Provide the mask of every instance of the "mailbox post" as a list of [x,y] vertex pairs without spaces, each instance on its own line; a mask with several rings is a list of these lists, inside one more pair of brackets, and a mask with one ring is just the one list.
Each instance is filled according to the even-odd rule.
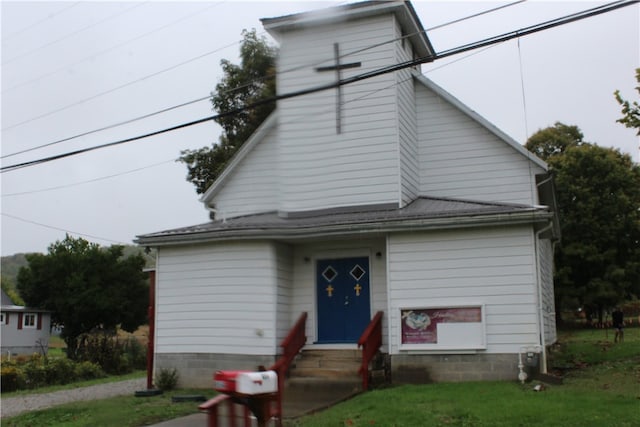
[[263,371],[259,372],[245,371],[217,371],[214,375],[214,389],[219,392],[229,395],[235,403],[243,405],[248,407],[257,419],[259,427],[265,427],[271,416],[273,402],[277,400],[278,394],[278,381],[276,371]]

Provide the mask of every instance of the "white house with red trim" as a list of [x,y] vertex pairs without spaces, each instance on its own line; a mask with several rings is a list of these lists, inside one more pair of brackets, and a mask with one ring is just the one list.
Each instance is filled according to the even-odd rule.
[[47,352],[50,333],[51,313],[48,311],[15,305],[3,290],[1,295],[2,299],[0,314],[1,339],[0,337],[1,347],[0,351],[4,355],[13,355],[39,353],[43,351]]
[[[275,111],[248,140],[201,199],[214,218],[208,223],[138,236],[138,244],[157,248],[154,355],[156,368],[178,368],[184,384],[211,387],[211,374],[218,369],[249,369],[272,364],[280,350],[279,344],[303,311],[308,314],[304,352],[311,349],[355,349],[360,334],[377,312],[383,312],[382,347],[394,382],[444,380],[516,379],[521,352],[538,353],[544,371],[545,347],[556,340],[553,292],[553,243],[558,237],[553,184],[545,163],[429,79],[414,65],[342,86],[279,100]],[[264,27],[279,43],[277,93],[290,94],[375,71],[435,53],[410,2],[374,1],[344,5],[324,11],[261,20]]]

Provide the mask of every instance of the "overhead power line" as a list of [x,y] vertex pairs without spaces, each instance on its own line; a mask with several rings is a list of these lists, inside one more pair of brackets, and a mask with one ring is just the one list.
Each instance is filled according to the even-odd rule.
[[[33,121],[40,119],[105,95],[139,82],[187,64],[196,60],[232,46],[233,45],[227,45],[180,63],[168,68],[141,78],[134,80],[122,85],[94,95],[88,98],[83,99],[54,110],[12,125],[1,130],[8,130]],[[525,2],[527,0],[519,0],[514,2],[467,16],[432,27],[422,31],[406,35],[340,55],[340,59],[366,51],[381,46],[411,37],[421,33],[438,29],[473,18],[493,12]],[[165,109],[122,122],[79,134],[46,144],[0,157],[5,158],[70,140],[147,118],[168,111],[198,102],[211,97],[208,96],[183,103],[177,106]],[[328,58],[322,60],[300,65],[289,69],[252,80],[241,87],[230,89],[228,92],[240,89],[245,86],[257,83],[273,77],[298,70],[303,68],[316,66],[330,59]]]
[[81,236],[104,241],[107,242],[118,244],[128,245],[129,243],[122,242],[107,238],[78,232],[65,229],[41,223],[34,221],[29,220],[3,212],[0,215],[9,218],[23,222],[58,231],[61,231],[69,234]]
[[12,33],[2,37],[2,45],[6,44],[9,40],[16,36],[34,28],[51,19],[58,15],[59,15],[76,6],[80,4],[81,0],[71,4],[63,8],[56,12],[49,14],[45,17],[37,21],[32,24],[25,27]]
[[232,115],[273,102],[318,92],[350,84],[414,66],[488,46],[539,32],[545,30],[609,12],[638,3],[639,0],[620,1],[593,8],[513,31],[431,55],[403,62],[326,84],[264,99],[243,107],[149,133],[113,142],[21,163],[0,168],[0,172],[6,172],[100,149],[135,141],[199,124]]
[[104,18],[97,22],[91,24],[75,31],[55,40],[47,42],[45,44],[31,50],[9,59],[1,64],[3,67],[21,58],[29,56],[46,48],[52,45],[74,36],[82,32],[115,18],[143,5],[148,2],[143,2],[145,3],[136,4],[124,10],[108,16]]

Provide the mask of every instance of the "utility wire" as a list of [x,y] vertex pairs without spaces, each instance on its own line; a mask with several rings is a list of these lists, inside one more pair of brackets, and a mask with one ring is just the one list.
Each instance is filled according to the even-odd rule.
[[80,60],[44,74],[30,80],[22,82],[10,87],[1,89],[3,94],[17,88],[39,81],[45,78],[58,73],[64,70],[82,63],[96,58],[109,52],[127,45],[133,42],[163,30],[178,23],[191,18],[196,15],[200,15],[206,11],[222,3],[221,1],[181,17],[178,19],[132,38],[87,56]]
[[1,198],[27,195],[44,192],[57,190],[86,184],[114,178],[133,173],[170,163],[176,162],[178,159],[174,158],[160,162],[125,171],[118,173],[99,177],[92,179],[68,184],[34,190],[19,192],[5,194],[1,194]]
[[128,245],[129,243],[114,240],[103,237],[82,233],[69,230],[45,224],[30,220],[25,219],[17,216],[2,212],[0,215],[16,220],[23,222],[58,231],[62,231],[69,234],[77,235],[90,238],[104,241],[117,244],[121,244]]
[[638,3],[638,0],[618,1],[527,27],[454,48],[435,54],[403,62],[326,84],[264,99],[243,107],[160,130],[142,135],[87,148],[8,166],[0,168],[0,172],[10,171],[83,153],[135,141],[153,136],[236,114],[260,106],[277,101],[318,92],[357,82],[418,65],[494,44],[525,36],[562,25],[595,16]]
[[63,8],[58,11],[48,15],[40,20],[19,30],[7,35],[2,37],[2,44],[8,43],[7,41],[16,36],[34,28],[47,21],[55,17],[80,4],[82,2],[78,1]]
[[99,21],[84,27],[55,40],[46,43],[36,48],[24,53],[14,57],[2,63],[3,67],[17,60],[31,55],[59,42],[74,36],[82,32],[108,21],[129,12],[134,9],[140,7],[144,5],[149,2],[143,2],[130,7],[124,10],[108,16]]
[[[2,159],[28,152],[99,132],[137,121],[192,104],[211,98],[211,95],[186,102],[181,104],[121,122],[109,125],[96,129],[71,136],[49,143],[16,152],[0,157]],[[340,59],[378,47],[398,41],[433,30],[441,28],[489,13],[525,2],[527,0],[520,0],[515,2],[504,5],[451,21],[417,32],[387,41],[356,50],[340,55]],[[304,64],[284,70],[278,73],[270,73],[269,75],[254,79],[244,85],[223,92],[223,94],[232,92],[253,84],[259,83],[276,76],[306,68],[316,66],[326,61],[326,59],[309,64]],[[37,117],[25,121],[29,122],[38,118]],[[11,127],[15,127],[26,122],[22,122]],[[52,114],[61,110],[57,110],[49,113]],[[77,105],[72,103],[69,107]],[[117,87],[112,90],[117,90]]]

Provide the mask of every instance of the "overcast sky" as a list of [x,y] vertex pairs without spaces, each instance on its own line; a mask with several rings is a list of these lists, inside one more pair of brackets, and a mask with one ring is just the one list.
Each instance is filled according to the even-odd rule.
[[[207,100],[155,116],[15,156],[11,154],[125,121],[207,96],[221,77],[220,60],[226,58],[236,63],[241,30],[254,28],[264,34],[259,19],[318,9],[343,3],[331,2],[240,2],[235,0],[211,2],[1,2],[2,167],[155,131],[212,115],[210,104]],[[501,44],[488,49],[447,58],[423,67],[423,73],[522,144],[535,131],[559,121],[581,127],[587,141],[618,148],[639,161],[638,140],[634,132],[615,122],[621,111],[612,94],[618,88],[626,99],[636,99],[634,69],[640,66],[640,7],[636,5]],[[22,252],[45,252],[50,244],[63,238],[66,232],[100,244],[129,243],[139,234],[206,222],[209,217],[192,185],[185,180],[186,167],[175,161],[181,150],[205,146],[217,141],[221,129],[212,121],[155,137],[1,174],[1,255]],[[527,2],[427,32],[437,52],[604,4],[600,2]],[[509,3],[415,1],[414,6],[426,29]]]

